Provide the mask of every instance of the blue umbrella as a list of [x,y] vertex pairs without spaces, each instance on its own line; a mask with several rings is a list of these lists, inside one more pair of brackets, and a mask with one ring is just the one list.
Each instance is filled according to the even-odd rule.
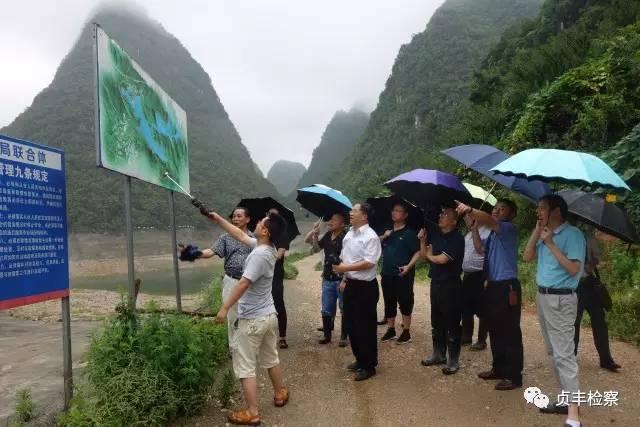
[[325,220],[329,220],[332,215],[336,213],[345,213],[352,209],[352,203],[343,193],[330,187],[319,184],[315,184],[311,186],[302,188],[297,190],[297,200],[301,206],[313,214]]
[[630,190],[627,184],[602,160],[591,154],[567,150],[549,149],[530,149],[521,152],[493,167],[491,171],[504,175],[520,177],[532,180],[540,180],[548,182],[557,182],[578,185],[583,185]]
[[535,202],[543,196],[552,192],[546,183],[539,181],[529,181],[523,178],[501,175],[491,171],[492,168],[510,157],[509,155],[498,149],[492,146],[477,144],[466,145],[458,146],[441,151],[444,154],[463,164],[467,167],[485,176],[507,188],[522,195],[529,200]]

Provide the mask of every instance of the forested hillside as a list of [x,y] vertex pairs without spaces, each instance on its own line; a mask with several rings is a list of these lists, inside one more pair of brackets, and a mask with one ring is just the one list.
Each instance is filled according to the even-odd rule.
[[[591,152],[603,156],[637,190],[640,186],[640,153],[638,149],[640,113],[640,2],[632,0],[546,0],[537,19],[509,30],[484,61],[474,80],[470,104],[451,133],[451,143],[483,143],[496,145],[511,153],[534,147],[552,147]],[[640,223],[640,199],[635,191],[627,200],[627,208],[634,216],[636,223]]]
[[402,46],[398,54],[391,74],[363,136],[349,157],[340,167],[332,183],[353,196],[362,197],[377,193],[380,189],[380,183],[401,172],[416,167],[437,167],[442,160],[434,155],[441,147],[449,145],[445,135],[457,120],[456,114],[466,102],[471,90],[473,72],[477,70],[488,53],[498,42],[503,32],[515,23],[536,16],[542,0],[447,0],[435,13],[428,24],[425,31],[414,36],[410,43]]
[[287,196],[296,189],[296,185],[301,177],[306,171],[306,167],[301,163],[284,160],[279,160],[274,163],[267,174],[267,178],[276,188],[280,194],[280,195]]
[[324,131],[318,146],[314,149],[311,162],[307,171],[301,178],[298,184],[298,188],[318,183],[323,184],[329,182],[332,176],[337,172],[337,168],[350,152],[361,137],[368,123],[369,118],[368,114],[357,109],[352,109],[347,112],[343,111],[336,112],[328,124]]
[[[250,156],[215,91],[208,75],[176,38],[165,31],[161,25],[143,16],[124,11],[105,9],[91,20],[99,23],[111,37],[117,41],[187,113],[191,185],[192,193],[219,209],[228,210],[241,198],[253,195],[276,195],[276,189],[255,170]],[[94,230],[121,230],[124,222],[122,176],[95,167],[93,41],[89,23],[82,31],[76,44],[60,65],[52,83],[37,96],[31,106],[0,133],[65,149],[66,157],[69,225],[73,231]],[[168,223],[168,197],[165,190],[134,180],[133,191],[134,224],[165,227]],[[206,225],[196,209],[189,206],[187,198],[179,196],[177,224]]]

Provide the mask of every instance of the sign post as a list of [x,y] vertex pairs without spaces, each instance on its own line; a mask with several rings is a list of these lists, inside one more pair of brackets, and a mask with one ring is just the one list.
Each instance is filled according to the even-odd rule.
[[62,298],[63,343],[65,406],[69,403],[72,391],[71,348],[69,294],[68,241],[67,234],[65,170],[64,168],[64,151],[26,141],[0,135],[0,310],[55,299]]
[[127,253],[128,275],[129,301],[131,307],[135,310],[136,304],[135,273],[134,256],[133,227],[131,201],[131,176],[124,176],[124,203],[126,226],[126,245]]
[[179,269],[177,250],[177,243],[175,213],[174,191],[169,191],[170,219],[170,223],[172,242],[173,265],[175,281],[176,281],[176,297],[177,311],[178,313],[182,312],[181,297],[181,291]]

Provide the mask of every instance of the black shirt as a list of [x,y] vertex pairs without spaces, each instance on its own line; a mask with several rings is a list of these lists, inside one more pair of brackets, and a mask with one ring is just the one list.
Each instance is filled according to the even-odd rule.
[[[285,255],[280,259],[276,260],[273,279],[275,281],[283,281],[285,274],[284,267]],[[281,243],[277,245],[277,250],[282,249],[289,250],[290,244],[286,238],[281,241]]]
[[456,230],[444,234],[438,233],[429,237],[431,242],[433,255],[445,254],[449,257],[450,261],[445,264],[440,264],[430,263],[429,277],[433,280],[440,281],[455,280],[459,280],[462,273],[462,264],[464,256],[464,250],[465,244],[463,236]]
[[383,259],[382,268],[382,274],[397,276],[399,275],[399,267],[409,264],[413,256],[420,248],[420,243],[417,237],[417,232],[406,226],[401,229],[392,231],[390,235],[382,242],[382,255]]
[[326,280],[331,281],[337,281],[341,280],[341,276],[332,272],[332,266],[340,263],[340,256],[342,248],[343,239],[345,235],[345,231],[341,231],[335,239],[331,238],[331,232],[326,232],[318,242],[318,247],[324,250],[324,261],[322,277]]

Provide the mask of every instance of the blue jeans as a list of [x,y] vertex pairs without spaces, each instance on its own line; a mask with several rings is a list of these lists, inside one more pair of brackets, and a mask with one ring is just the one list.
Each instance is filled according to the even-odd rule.
[[322,285],[321,308],[321,312],[322,316],[334,316],[336,313],[336,301],[338,301],[339,308],[342,312],[343,304],[343,298],[342,293],[339,288],[340,286],[340,281],[335,281],[323,280]]

